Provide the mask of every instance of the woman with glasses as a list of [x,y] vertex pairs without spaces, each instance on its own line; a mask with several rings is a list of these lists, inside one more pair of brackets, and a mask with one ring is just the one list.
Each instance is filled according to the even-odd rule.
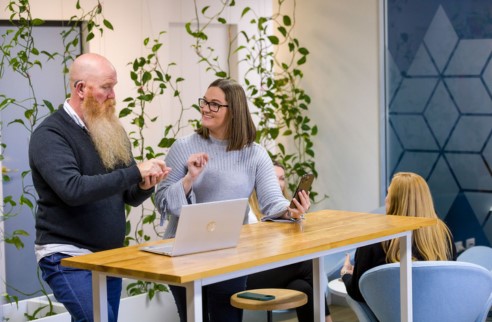
[[[156,204],[163,217],[169,219],[164,235],[165,239],[174,237],[182,205],[190,203],[199,203],[249,197],[254,189],[258,192],[260,206],[265,219],[287,219],[298,220],[310,207],[309,195],[303,191],[300,195],[300,202],[295,201],[296,208],[289,208],[289,201],[282,195],[271,160],[266,150],[255,142],[256,130],[249,111],[245,92],[237,82],[229,79],[219,79],[210,84],[203,97],[198,100],[201,113],[201,126],[195,133],[177,140],[172,146],[166,156],[165,164],[173,169],[169,176],[158,187],[156,193]],[[203,302],[204,321],[242,322],[242,310],[230,306],[230,296],[246,288],[246,276],[208,285],[203,288]],[[177,305],[181,322],[186,322],[186,295],[184,287],[170,286]]]

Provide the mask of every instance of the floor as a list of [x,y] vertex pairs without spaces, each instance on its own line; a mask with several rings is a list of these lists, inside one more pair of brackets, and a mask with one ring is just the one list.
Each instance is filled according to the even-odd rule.
[[[332,317],[333,322],[359,322],[355,314],[348,306],[338,305],[331,305],[329,306]],[[298,322],[295,311],[293,309],[288,311],[284,311],[274,312],[273,317],[273,322]],[[266,312],[258,311],[244,311],[244,315],[243,322],[266,322],[267,320]],[[488,317],[485,322],[492,322],[492,317]]]
[[[348,306],[336,305],[331,305],[329,306],[332,317],[333,322],[359,322],[356,316],[353,312]],[[273,322],[298,322],[296,315],[295,310],[291,310],[287,311],[275,311],[273,315]],[[249,311],[245,310],[244,313],[243,322],[267,322],[267,316],[266,312],[262,311]]]

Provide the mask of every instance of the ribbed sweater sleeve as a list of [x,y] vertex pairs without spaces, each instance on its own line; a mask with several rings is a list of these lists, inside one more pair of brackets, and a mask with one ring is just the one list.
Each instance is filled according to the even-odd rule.
[[[269,217],[274,218],[281,216],[286,210],[289,203],[282,195],[274,170],[272,162],[265,149],[259,145],[255,143],[238,151],[226,151],[227,142],[211,138],[206,140],[196,133],[179,139],[174,143],[166,156],[166,164],[173,169],[167,179],[159,184],[156,191],[156,202],[159,212],[170,220],[164,235],[165,239],[174,237],[182,205],[189,203],[198,203],[241,198],[248,198],[255,188],[258,193],[261,210]],[[189,196],[185,195],[182,181],[187,172],[187,161],[190,155],[201,152],[208,153],[209,161],[200,176],[194,182]]]

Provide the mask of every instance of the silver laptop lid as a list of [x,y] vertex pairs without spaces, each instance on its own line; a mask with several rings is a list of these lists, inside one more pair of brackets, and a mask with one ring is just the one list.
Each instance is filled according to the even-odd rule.
[[237,246],[239,240],[241,228],[243,224],[247,209],[248,199],[246,198],[237,199],[186,205],[182,207],[176,232],[172,256],[184,255],[187,254],[228,248]]

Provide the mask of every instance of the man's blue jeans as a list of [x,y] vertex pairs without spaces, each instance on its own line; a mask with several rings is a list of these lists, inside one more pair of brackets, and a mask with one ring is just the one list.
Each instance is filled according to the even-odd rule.
[[[92,274],[90,271],[61,266],[61,259],[71,256],[59,253],[55,253],[41,259],[39,263],[43,278],[51,288],[56,299],[63,304],[71,315],[73,322],[93,322],[92,278]],[[122,285],[121,278],[107,277],[107,284],[108,306],[108,318],[109,322],[117,322],[118,314]]]

